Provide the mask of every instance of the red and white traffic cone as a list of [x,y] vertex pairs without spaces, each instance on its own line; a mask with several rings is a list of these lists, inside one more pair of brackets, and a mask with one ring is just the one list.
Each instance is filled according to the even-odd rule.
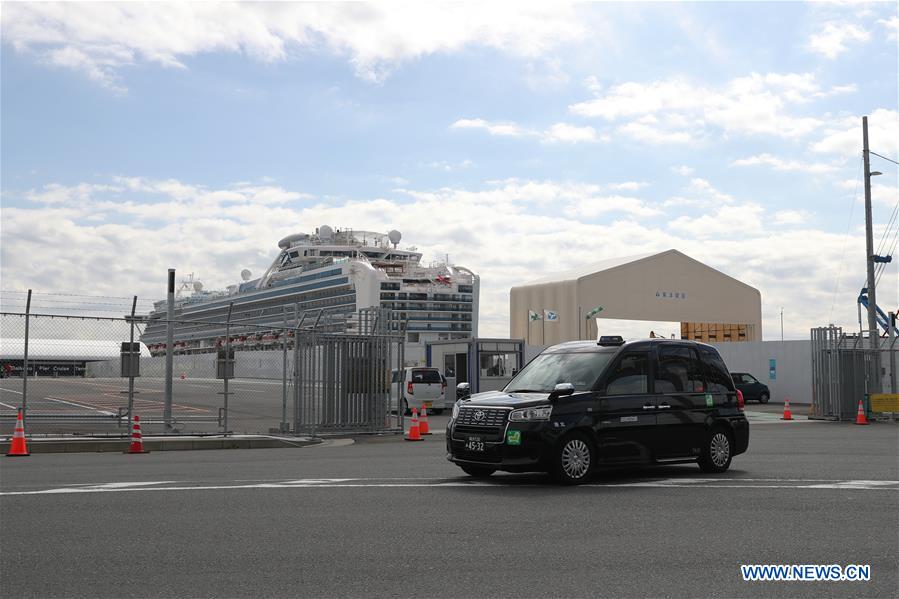
[[862,400],[860,400],[858,404],[857,416],[855,424],[860,425],[868,425],[869,423],[867,420]]
[[429,425],[426,406],[422,405],[421,416],[419,424],[420,434],[423,436],[432,434],[429,429]]
[[145,449],[144,451],[141,429],[139,422],[139,416],[135,415],[134,417],[133,428],[131,436],[131,442],[128,450],[123,453],[130,454],[140,454],[151,453]]
[[404,438],[407,441],[422,441],[423,439],[421,436],[418,416],[418,412],[416,408],[412,408],[411,426],[407,434]]
[[30,454],[27,449],[27,446],[24,429],[23,411],[19,408],[13,435],[8,453],[5,456],[10,457],[29,456]]
[[790,407],[789,398],[785,399],[783,415],[781,420],[793,420],[791,411]]

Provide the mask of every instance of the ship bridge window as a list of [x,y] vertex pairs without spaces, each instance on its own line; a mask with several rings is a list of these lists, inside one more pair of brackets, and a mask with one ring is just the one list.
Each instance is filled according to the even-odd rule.
[[294,251],[290,252],[290,258],[295,258],[299,257],[299,252],[298,251]]

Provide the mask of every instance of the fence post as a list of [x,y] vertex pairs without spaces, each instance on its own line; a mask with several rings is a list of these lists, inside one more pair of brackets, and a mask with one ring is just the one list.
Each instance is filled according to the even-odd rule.
[[287,322],[286,307],[282,307],[282,313],[284,324],[282,331],[282,349],[283,353],[282,360],[282,414],[280,426],[281,433],[289,433],[289,424],[287,421],[287,397],[288,393],[287,378],[288,354],[287,348],[288,334],[288,327]]
[[896,339],[895,331],[896,323],[896,314],[891,311],[888,315],[890,345],[889,354],[890,376],[890,390],[893,395],[897,392],[896,359],[894,346]]
[[[133,418],[134,392],[134,380],[133,371],[129,369],[129,376],[128,399],[128,421],[127,434],[131,434]],[[130,318],[130,340],[129,351],[133,351],[134,337],[134,322],[137,298],[136,294],[133,298],[133,303]],[[140,361],[140,352],[138,349],[138,355],[137,360]],[[116,426],[121,426],[118,422]]]
[[[223,433],[227,435],[229,431],[229,397],[228,384],[230,372],[229,364],[230,358],[230,326],[233,307],[233,301],[229,305],[226,321],[225,354],[225,367],[223,381]],[[234,362],[236,367],[236,355]]]
[[170,432],[172,428],[173,381],[174,331],[174,306],[175,284],[175,269],[169,268],[168,273],[167,312],[166,339],[165,370],[165,392],[163,414],[164,428],[166,432]]
[[27,293],[26,305],[25,322],[24,347],[23,352],[23,376],[22,399],[22,404],[23,420],[27,415],[27,393],[28,371],[29,330],[30,316],[30,309],[32,293],[30,288]]

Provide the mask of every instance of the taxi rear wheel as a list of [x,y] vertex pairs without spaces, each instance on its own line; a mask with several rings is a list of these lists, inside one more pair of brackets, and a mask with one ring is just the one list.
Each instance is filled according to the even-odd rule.
[[497,470],[493,469],[495,468],[464,465],[459,467],[467,474],[473,477],[478,478],[485,478],[490,476]]
[[733,442],[732,435],[724,428],[718,426],[712,429],[705,443],[698,463],[703,472],[714,473],[720,473],[726,471],[730,466],[733,455]]
[[572,433],[564,438],[557,446],[551,466],[550,474],[559,483],[569,485],[579,484],[587,481],[595,463],[595,450],[593,444],[587,436],[581,433]]

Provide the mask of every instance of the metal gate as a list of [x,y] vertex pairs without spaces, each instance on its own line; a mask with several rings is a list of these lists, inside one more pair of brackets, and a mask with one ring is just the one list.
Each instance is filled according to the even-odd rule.
[[392,384],[392,371],[403,368],[405,327],[390,310],[372,307],[340,321],[317,322],[312,328],[301,330],[298,326],[294,351],[294,434],[316,435],[347,432],[382,432],[402,430],[402,415],[398,414],[396,425],[391,416],[391,407],[397,405],[396,398],[400,396],[399,383]]
[[859,401],[863,401],[866,413],[868,409],[868,395],[885,391],[896,392],[897,383],[896,358],[896,344],[898,337],[880,339],[875,336],[873,346],[869,337],[856,334],[849,335],[844,333],[841,327],[830,326],[811,329],[812,407],[812,413],[810,417],[835,420],[852,420],[856,418]]

